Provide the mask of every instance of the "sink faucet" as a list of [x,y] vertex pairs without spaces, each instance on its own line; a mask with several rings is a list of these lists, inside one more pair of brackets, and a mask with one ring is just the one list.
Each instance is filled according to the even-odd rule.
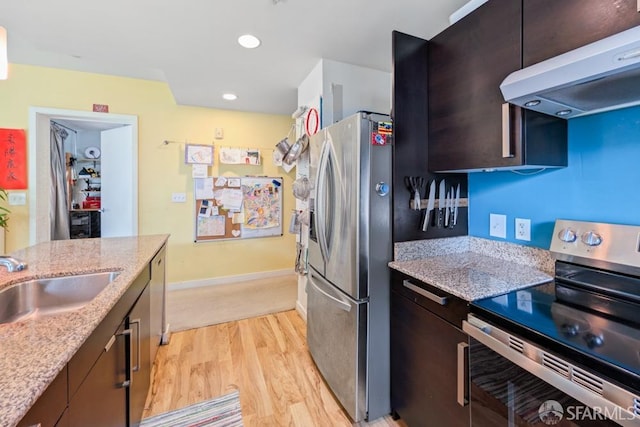
[[19,271],[23,270],[27,268],[27,263],[21,261],[17,259],[10,256],[0,256],[0,265],[5,266],[9,272]]

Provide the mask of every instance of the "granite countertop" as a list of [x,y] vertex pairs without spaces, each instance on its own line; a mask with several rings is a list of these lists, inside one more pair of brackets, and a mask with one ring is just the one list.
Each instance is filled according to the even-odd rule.
[[390,267],[465,300],[472,301],[497,295],[551,281],[553,277],[549,271],[549,260],[545,251],[519,247],[519,245],[488,242],[481,239],[465,237],[452,239],[435,239],[429,242],[414,242],[396,249],[396,260],[389,263]]
[[15,426],[77,351],[157,252],[168,240],[169,235],[153,235],[149,236],[55,241],[42,243],[10,254],[29,264],[25,271],[9,273],[4,267],[0,267],[0,290],[17,282],[29,279],[118,270],[121,274],[91,302],[80,310],[32,319],[10,324],[0,324],[0,426]]

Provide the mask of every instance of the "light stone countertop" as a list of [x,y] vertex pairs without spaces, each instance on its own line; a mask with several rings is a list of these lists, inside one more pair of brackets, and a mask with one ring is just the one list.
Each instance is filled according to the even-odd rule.
[[465,236],[456,238],[411,242],[396,244],[395,252],[396,260],[389,263],[390,267],[465,300],[472,301],[501,294],[554,280],[552,274],[553,263],[547,251],[513,244]]
[[0,290],[22,280],[115,270],[120,271],[120,275],[92,301],[80,310],[32,319],[10,324],[0,324],[0,426],[15,426],[55,378],[129,287],[136,277],[145,269],[159,249],[167,242],[169,235],[152,235],[133,237],[70,240],[47,242],[14,252],[10,255],[28,263],[28,267],[25,271],[9,273],[4,267],[0,267]]

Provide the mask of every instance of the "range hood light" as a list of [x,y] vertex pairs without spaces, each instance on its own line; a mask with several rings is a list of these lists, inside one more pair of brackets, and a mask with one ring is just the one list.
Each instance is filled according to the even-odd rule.
[[565,110],[561,110],[557,112],[556,111],[556,115],[561,117],[566,116],[572,113],[572,110],[570,109],[563,109]]
[[532,100],[527,102],[523,105],[526,107],[531,107],[539,105],[541,101],[539,100]]

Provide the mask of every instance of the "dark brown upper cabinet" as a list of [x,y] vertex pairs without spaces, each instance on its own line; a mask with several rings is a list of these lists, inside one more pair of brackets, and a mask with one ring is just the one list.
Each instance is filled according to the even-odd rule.
[[491,0],[436,36],[429,42],[428,59],[428,113],[429,121],[428,144],[428,169],[435,172],[558,167],[567,166],[566,120],[523,110],[505,103],[499,87],[506,76],[522,67],[522,2],[511,0]]
[[[410,207],[411,192],[405,187],[405,176],[418,176],[424,178],[428,183],[435,179],[439,182],[443,177],[450,186],[461,185],[461,198],[467,198],[467,174],[433,174],[428,172],[428,143],[428,127],[427,112],[428,106],[427,77],[428,41],[393,30],[392,37],[392,57],[393,61],[392,84],[392,113],[394,133],[393,158],[393,242],[399,242],[464,235],[468,234],[468,211],[466,207],[460,207],[457,225],[453,228],[441,228],[430,226],[426,232],[421,231],[426,210],[415,210]],[[428,189],[424,189],[421,198],[426,199]]]
[[640,25],[640,17],[637,0],[523,0],[523,66],[528,66],[577,48],[633,27]]

